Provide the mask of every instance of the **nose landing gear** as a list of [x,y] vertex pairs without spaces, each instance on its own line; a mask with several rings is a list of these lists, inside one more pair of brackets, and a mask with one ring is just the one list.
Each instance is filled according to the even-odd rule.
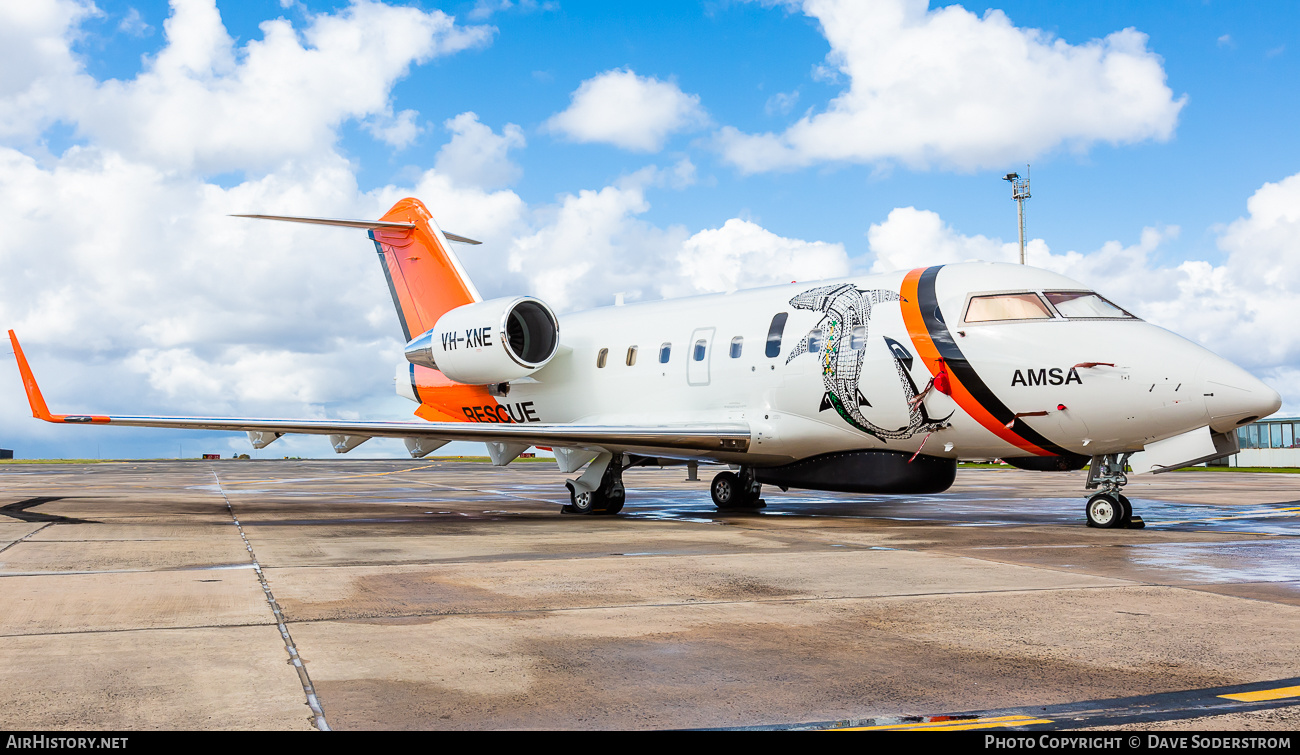
[[1120,491],[1127,482],[1123,467],[1132,453],[1096,455],[1091,460],[1088,477],[1085,487],[1090,490],[1101,488],[1099,492],[1089,498],[1085,510],[1088,526],[1099,528],[1120,528],[1141,529],[1146,526],[1141,517],[1134,515],[1130,501]]
[[766,504],[761,497],[761,484],[757,482],[753,467],[742,466],[739,474],[728,471],[717,474],[711,484],[711,497],[719,511],[744,510],[756,510],[764,508]]

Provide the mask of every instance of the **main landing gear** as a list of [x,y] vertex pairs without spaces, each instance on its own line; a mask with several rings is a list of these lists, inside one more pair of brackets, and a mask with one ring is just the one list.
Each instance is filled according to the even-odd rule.
[[1130,453],[1093,456],[1085,488],[1090,490],[1100,488],[1101,490],[1088,499],[1085,509],[1088,527],[1141,529],[1146,526],[1141,517],[1134,515],[1130,501],[1120,491],[1127,482],[1124,468]]
[[739,474],[729,471],[725,471],[715,476],[711,484],[711,497],[719,511],[744,510],[756,510],[764,508],[766,504],[761,497],[761,484],[757,482],[753,467],[741,466]]
[[578,480],[566,481],[566,486],[570,491],[571,503],[561,508],[564,513],[581,514],[617,514],[622,510],[626,497],[626,493],[622,480],[622,473],[625,468],[623,455],[614,456],[608,453],[602,453],[589,465],[587,470]]

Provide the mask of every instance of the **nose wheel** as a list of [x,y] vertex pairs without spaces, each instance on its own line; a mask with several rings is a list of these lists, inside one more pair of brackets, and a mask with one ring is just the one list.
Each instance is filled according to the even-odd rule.
[[1086,488],[1102,490],[1088,499],[1085,509],[1088,526],[1103,529],[1118,528],[1141,529],[1145,527],[1144,519],[1134,515],[1131,503],[1120,491],[1127,482],[1127,478],[1123,470],[1129,454],[1109,454],[1092,458]]
[[1131,505],[1125,496],[1106,493],[1099,493],[1089,499],[1086,506],[1086,513],[1088,526],[1099,528],[1115,528],[1127,526],[1132,517],[1132,510]]

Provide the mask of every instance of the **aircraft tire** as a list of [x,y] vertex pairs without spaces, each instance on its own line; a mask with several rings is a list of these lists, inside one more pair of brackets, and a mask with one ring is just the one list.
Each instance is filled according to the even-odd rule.
[[623,508],[625,501],[625,496],[621,496],[609,499],[604,509],[597,513],[608,515],[614,515],[619,513]]
[[1132,519],[1133,513],[1133,509],[1131,503],[1127,497],[1119,493],[1118,498],[1123,507],[1123,516],[1121,526],[1128,526]]
[[1116,497],[1103,493],[1090,497],[1085,508],[1088,526],[1098,528],[1115,528],[1123,525],[1125,507]]
[[567,513],[582,514],[591,514],[603,508],[601,497],[597,491],[578,493],[571,483],[566,483],[570,493],[571,504],[561,509]]
[[715,476],[710,487],[711,497],[716,507],[720,510],[729,510],[740,507],[743,503],[741,499],[741,484],[739,476],[732,472],[724,471]]

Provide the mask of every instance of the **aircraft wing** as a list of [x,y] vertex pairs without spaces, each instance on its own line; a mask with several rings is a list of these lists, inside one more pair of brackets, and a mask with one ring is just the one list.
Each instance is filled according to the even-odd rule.
[[497,442],[566,447],[597,447],[616,452],[629,451],[652,452],[656,450],[704,453],[746,451],[750,442],[750,430],[746,423],[696,424],[629,426],[526,423],[502,423],[379,421],[146,416],[81,414],[52,414],[48,408],[14,332],[8,331],[34,418],[54,423],[257,432],[277,435],[290,433],[368,437],[426,438],[431,440]]

